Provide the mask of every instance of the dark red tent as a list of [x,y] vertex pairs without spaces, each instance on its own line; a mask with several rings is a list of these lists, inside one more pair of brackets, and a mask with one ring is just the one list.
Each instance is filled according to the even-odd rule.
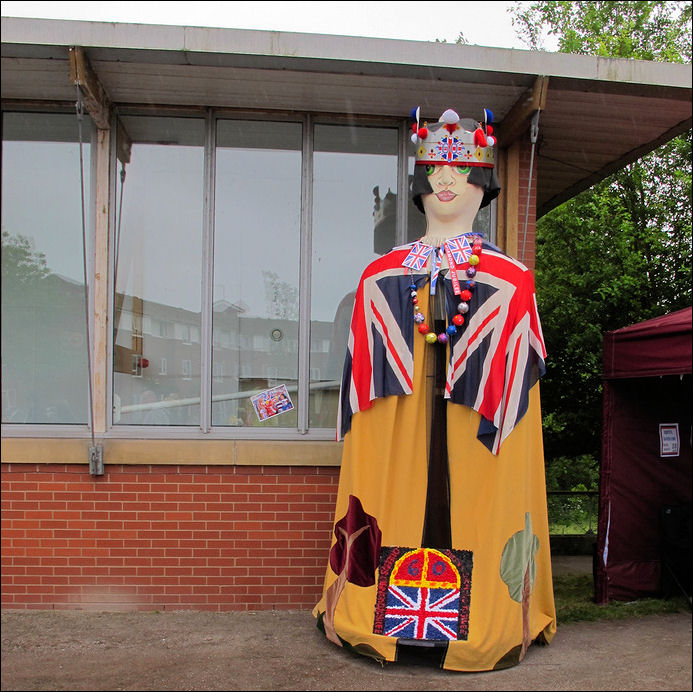
[[652,319],[605,334],[603,366],[604,404],[597,551],[595,566],[595,600],[600,603],[616,600],[632,600],[640,597],[670,595],[681,590],[690,597],[691,561],[691,378],[692,366],[691,307],[662,317]]

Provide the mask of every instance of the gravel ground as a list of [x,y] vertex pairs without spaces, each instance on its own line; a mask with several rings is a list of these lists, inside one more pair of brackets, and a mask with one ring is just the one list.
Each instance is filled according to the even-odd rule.
[[[506,670],[484,673],[456,673],[425,667],[390,664],[383,665],[334,647],[317,629],[310,611],[277,611],[217,613],[197,612],[1,611],[2,635],[1,690],[476,690],[691,690],[691,613],[561,625],[550,647],[531,646],[522,664]],[[576,568],[556,565],[554,572]]]

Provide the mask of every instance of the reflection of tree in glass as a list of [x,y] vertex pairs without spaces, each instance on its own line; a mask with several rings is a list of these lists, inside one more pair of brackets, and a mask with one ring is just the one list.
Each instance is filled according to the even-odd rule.
[[280,279],[276,273],[268,270],[263,270],[262,273],[264,281],[266,302],[267,306],[267,317],[281,319],[298,319],[298,288]]
[[529,626],[529,598],[536,574],[536,564],[534,556],[539,547],[538,537],[533,533],[530,513],[526,512],[525,517],[525,528],[511,536],[504,547],[501,559],[500,575],[508,588],[509,594],[512,599],[522,604],[523,634],[523,640],[519,660],[523,658],[530,641]]
[[34,240],[21,235],[12,235],[7,231],[2,231],[2,290],[34,285],[49,274],[45,253],[35,250]]
[[338,601],[347,581],[358,586],[372,586],[375,582],[375,574],[378,564],[382,535],[375,518],[364,511],[359,499],[350,494],[348,508],[345,516],[336,523],[334,529],[337,540],[330,552],[330,567],[339,577],[327,590],[325,596],[326,609],[324,623],[326,637],[337,645],[342,646],[334,627],[334,615]]

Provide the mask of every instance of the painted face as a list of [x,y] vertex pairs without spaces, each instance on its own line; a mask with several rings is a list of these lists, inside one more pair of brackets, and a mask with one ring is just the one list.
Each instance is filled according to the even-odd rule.
[[427,218],[434,218],[444,221],[450,221],[457,217],[468,215],[472,208],[474,215],[479,208],[483,197],[483,187],[466,182],[471,167],[440,164],[435,165],[426,165],[426,171],[433,193],[422,195],[422,201]]

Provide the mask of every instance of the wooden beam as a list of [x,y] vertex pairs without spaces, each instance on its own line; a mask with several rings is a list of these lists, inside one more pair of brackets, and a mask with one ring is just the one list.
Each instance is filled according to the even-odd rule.
[[110,130],[110,100],[91,66],[84,49],[78,46],[73,46],[68,49],[70,68],[70,77],[73,84],[80,87],[87,111],[98,129]]
[[504,119],[495,128],[497,133],[499,146],[503,148],[508,148],[527,130],[532,116],[536,111],[545,109],[549,78],[545,76],[538,76],[535,80],[533,87],[525,92],[515,103]]
[[520,141],[515,141],[506,151],[505,183],[506,187],[503,193],[505,204],[505,252],[513,257],[517,257],[518,247],[519,194],[520,190]]
[[116,150],[116,155],[122,164],[129,164],[131,156],[132,141],[121,120],[118,118],[117,125]]
[[111,131],[106,129],[97,130],[95,153],[96,167],[94,204],[96,209],[94,246],[92,258],[94,273],[91,279],[94,283],[93,298],[93,364],[93,397],[94,431],[97,435],[105,433],[108,423],[108,413],[106,409],[108,373],[108,352],[109,322],[108,318],[109,236],[109,208],[110,174],[109,157]]

